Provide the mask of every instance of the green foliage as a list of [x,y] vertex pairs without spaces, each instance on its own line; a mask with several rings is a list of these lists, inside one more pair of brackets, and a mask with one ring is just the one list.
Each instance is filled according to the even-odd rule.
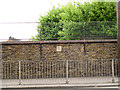
[[65,40],[63,39],[68,40],[81,39],[83,38],[81,38],[83,35],[84,31],[83,27],[84,23],[80,22],[82,23],[77,23],[73,22],[75,23],[71,22],[68,22],[63,25],[63,30],[58,32],[58,33],[61,37],[60,36],[60,40]]
[[[50,39],[55,40],[59,39],[60,40],[67,40],[80,39],[84,39],[81,37],[88,36],[117,36],[117,27],[115,20],[116,22],[116,3],[114,2],[95,2],[89,3],[89,2],[82,4],[78,2],[77,2],[73,4],[72,3],[68,3],[67,5],[56,8],[54,6],[53,9],[49,11],[49,13],[45,16],[40,16],[40,17],[39,21],[41,22],[38,26],[37,30],[39,34],[32,38],[35,40],[40,40],[40,36],[42,39],[43,40],[48,40]],[[105,22],[107,21],[114,21],[112,22]],[[100,22],[95,22],[95,21],[99,21]]]

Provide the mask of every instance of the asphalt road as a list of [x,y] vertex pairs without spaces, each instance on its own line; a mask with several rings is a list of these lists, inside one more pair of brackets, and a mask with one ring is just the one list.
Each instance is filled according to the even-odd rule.
[[68,87],[64,88],[33,88],[19,89],[15,88],[17,89],[1,89],[4,90],[119,90],[118,87],[90,87],[92,88],[88,87],[90,88],[84,87]]

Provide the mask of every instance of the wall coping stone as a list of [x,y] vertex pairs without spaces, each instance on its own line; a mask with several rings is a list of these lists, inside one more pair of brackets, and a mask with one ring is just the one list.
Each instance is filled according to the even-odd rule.
[[48,41],[12,41],[0,42],[0,46],[1,44],[4,45],[19,45],[32,44],[68,44],[73,43],[71,44],[78,43],[117,43],[117,39],[112,39],[108,40],[62,40]]

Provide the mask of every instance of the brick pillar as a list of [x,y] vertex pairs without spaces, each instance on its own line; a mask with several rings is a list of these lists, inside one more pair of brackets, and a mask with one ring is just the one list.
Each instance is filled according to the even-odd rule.
[[117,38],[118,42],[117,40],[118,46],[118,53],[119,65],[119,77],[120,75],[120,1],[118,1],[116,5],[117,7]]

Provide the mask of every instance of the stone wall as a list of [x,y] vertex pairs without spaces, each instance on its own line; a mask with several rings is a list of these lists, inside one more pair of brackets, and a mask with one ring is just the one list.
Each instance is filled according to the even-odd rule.
[[[19,62],[17,61],[22,61],[21,64],[21,71],[22,77],[23,79],[32,78],[43,78],[66,77],[66,62],[61,60],[70,60],[68,64],[69,64],[69,77],[79,77],[96,76],[96,75],[103,76],[112,76],[111,73],[112,73],[111,70],[112,61],[110,60],[118,58],[117,40],[111,40],[101,41],[103,40],[89,41],[91,40],[85,41],[76,40],[74,41],[52,41],[32,42],[6,42],[2,43],[2,47],[3,73],[3,78],[6,79],[18,79],[19,77]],[[116,68],[115,69],[115,75],[117,75],[118,67],[118,60],[115,60],[114,64]],[[57,47],[59,46],[61,47],[61,51],[57,51]],[[96,60],[98,61],[94,61],[94,59]],[[104,61],[102,60],[103,58],[104,60]],[[83,68],[82,69],[82,70],[79,69]],[[105,68],[104,69],[104,70],[101,69]],[[99,66],[100,68],[97,67]]]
[[19,60],[39,60],[40,56],[40,54],[39,45],[35,44],[31,44],[27,45],[2,45],[2,60],[6,60],[4,61],[9,60],[14,60],[12,61],[16,60],[14,61]]
[[[84,41],[76,40],[78,41],[63,41],[65,42],[59,41],[55,41],[57,42],[52,41],[46,42],[48,41],[40,42],[16,42],[18,43],[12,42],[14,43],[10,42],[2,43],[2,60],[21,60],[35,60],[33,61],[40,60],[75,60],[92,59],[107,59],[118,58],[117,40],[107,41],[86,41],[86,43],[82,42]],[[61,46],[61,51],[57,51],[57,46]]]

